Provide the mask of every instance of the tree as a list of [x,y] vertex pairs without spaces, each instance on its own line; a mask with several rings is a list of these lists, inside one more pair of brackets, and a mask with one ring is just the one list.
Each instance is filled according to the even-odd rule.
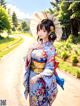
[[56,0],[52,2],[50,2],[53,7],[54,8],[58,11],[59,11],[59,7],[58,3],[60,3]]
[[6,8],[6,1],[4,0],[0,0],[0,6],[4,6],[2,7]]
[[79,30],[80,32],[80,2],[79,2],[76,0],[70,0],[72,1],[66,0],[68,1],[64,0],[52,0],[52,2],[50,2],[53,7],[53,9],[49,9],[50,13],[54,14],[59,20],[62,26],[63,30],[63,35],[67,37],[66,38],[71,34],[72,35],[74,35],[74,37],[77,37],[78,35]]
[[21,23],[22,29],[24,31],[29,31],[29,27],[27,23],[24,21]]
[[66,2],[66,0],[65,0],[61,2],[60,5],[59,18],[59,19],[61,22],[63,26],[64,30],[65,31],[67,36],[71,33],[72,35],[77,36],[78,36],[78,32],[80,24],[80,2],[78,2],[75,0],[73,1],[75,2]]
[[[71,33],[71,22],[70,17],[72,13],[69,9],[68,11],[69,5],[70,7],[71,2],[66,2],[66,0],[60,2],[60,6],[59,17],[58,15],[60,22],[61,20],[61,22],[63,29],[63,34],[64,36],[68,37]],[[64,34],[65,34],[66,35],[64,35]]]
[[0,32],[2,32],[4,30],[8,30],[8,32],[11,28],[11,20],[9,15],[5,9],[1,6],[0,7]]
[[61,2],[58,0],[53,0],[50,2],[53,8],[52,10],[51,8],[49,9],[51,13],[52,13],[56,16],[58,16],[60,8],[59,3]]
[[14,29],[16,29],[18,25],[18,20],[15,12],[13,12],[12,16],[13,28]]
[[70,16],[72,27],[72,34],[78,36],[78,33],[80,25],[80,2],[78,2],[74,0],[75,1],[71,3],[68,9],[69,10],[73,11],[72,12],[71,16]]

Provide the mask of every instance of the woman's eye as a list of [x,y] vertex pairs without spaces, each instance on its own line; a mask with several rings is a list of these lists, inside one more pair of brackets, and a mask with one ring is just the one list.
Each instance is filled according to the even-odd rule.
[[45,29],[44,32],[46,32]]

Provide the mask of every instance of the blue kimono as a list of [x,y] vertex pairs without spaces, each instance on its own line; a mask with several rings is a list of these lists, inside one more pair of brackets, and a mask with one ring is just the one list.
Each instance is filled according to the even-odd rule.
[[[31,58],[30,62],[28,62],[29,64],[27,68],[26,69],[25,76],[24,74],[25,79],[24,84],[25,88],[25,92],[24,92],[26,99],[29,92],[30,102],[30,106],[46,106],[51,105],[56,97],[58,91],[57,87],[57,83],[58,81],[59,85],[63,87],[64,81],[54,74],[54,58],[56,55],[55,47],[53,45],[50,41],[48,41],[42,44],[43,48],[39,49],[36,49],[32,51]],[[42,77],[38,79],[35,83],[36,84],[30,85],[30,79],[38,74],[40,74]]]

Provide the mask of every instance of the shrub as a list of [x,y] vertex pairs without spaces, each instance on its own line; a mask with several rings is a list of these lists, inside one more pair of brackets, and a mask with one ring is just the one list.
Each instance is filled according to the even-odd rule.
[[76,76],[78,78],[80,78],[80,71],[77,71]]
[[78,43],[80,43],[80,33],[78,36]]
[[67,52],[63,51],[61,54],[61,59],[62,57],[65,61],[68,57],[68,56]]
[[78,67],[73,66],[70,64],[65,62],[58,58],[56,58],[59,62],[59,69],[62,70],[63,70],[70,73],[70,74],[74,75],[78,78],[80,78],[80,68]]
[[71,49],[71,47],[70,43],[66,42],[65,47],[69,49]]
[[78,49],[78,55],[80,55],[80,49]]
[[73,43],[73,36],[74,35],[70,34],[67,40],[68,45],[69,43]]
[[16,28],[14,27],[13,26],[12,31],[16,31]]
[[4,39],[4,37],[0,35],[0,40]]
[[73,55],[71,56],[72,64],[72,65],[76,65],[78,62],[77,55]]
[[76,43],[74,44],[79,43],[80,43],[80,35],[79,33],[77,37],[76,35],[73,39],[73,43]]

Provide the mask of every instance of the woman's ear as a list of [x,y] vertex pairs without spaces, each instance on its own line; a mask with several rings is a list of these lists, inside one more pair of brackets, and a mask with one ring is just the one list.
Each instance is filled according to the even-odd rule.
[[51,35],[54,31],[55,33],[55,28],[52,26],[50,26],[50,31],[48,35]]
[[50,26],[50,31],[53,32],[55,31],[55,28],[52,26]]

